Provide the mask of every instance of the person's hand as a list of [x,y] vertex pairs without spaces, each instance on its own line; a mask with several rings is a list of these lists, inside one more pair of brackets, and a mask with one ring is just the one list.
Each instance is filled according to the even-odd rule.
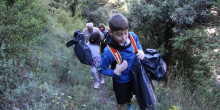
[[125,70],[126,69],[128,64],[126,60],[122,60],[124,61],[120,64],[116,64],[116,68],[114,69],[114,73],[117,75],[121,75],[121,72]]
[[74,33],[73,37],[79,36],[77,35],[81,33],[80,31],[81,30],[76,30]]
[[141,60],[145,59],[144,58],[144,52],[142,50],[138,50],[138,53],[135,55]]

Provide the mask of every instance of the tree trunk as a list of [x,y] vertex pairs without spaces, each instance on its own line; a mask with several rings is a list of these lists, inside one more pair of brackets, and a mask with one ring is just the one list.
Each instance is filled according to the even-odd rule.
[[[172,63],[172,53],[173,55],[172,42],[169,40],[174,37],[174,35],[172,29],[174,27],[174,23],[170,22],[169,22],[166,24],[166,28],[164,38],[164,46],[165,50],[168,50],[168,54],[167,52],[163,57],[163,58],[167,65],[167,72],[169,71],[169,67]],[[167,83],[168,83],[168,79],[167,75],[162,79]]]
[[78,0],[74,0],[74,4],[73,2],[70,6],[72,12],[72,16],[76,16],[75,15],[76,8],[78,4]]

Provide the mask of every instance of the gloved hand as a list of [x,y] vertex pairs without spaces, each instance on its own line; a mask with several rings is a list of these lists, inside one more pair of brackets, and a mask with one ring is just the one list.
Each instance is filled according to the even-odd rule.
[[135,55],[141,60],[145,59],[144,58],[144,52],[142,50],[138,50],[138,53]]
[[67,48],[75,44],[76,42],[73,41],[75,40],[71,40],[66,43]]
[[73,38],[77,36],[81,33],[80,30],[76,30],[74,33]]
[[114,73],[117,75],[121,75],[121,72],[125,70],[126,69],[128,64],[126,60],[122,60],[124,61],[120,64],[116,64],[116,68],[114,69]]

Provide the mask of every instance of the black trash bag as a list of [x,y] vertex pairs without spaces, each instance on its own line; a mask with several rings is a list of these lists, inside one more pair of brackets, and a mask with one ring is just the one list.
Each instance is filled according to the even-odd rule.
[[78,42],[73,39],[69,41],[66,43],[67,48],[71,46],[72,46]]
[[156,80],[160,80],[166,73],[166,68],[167,68],[166,64],[163,60],[160,54],[157,50],[153,49],[146,49],[145,54],[145,56],[143,60],[141,60],[141,62],[144,67],[149,74],[151,79]]
[[81,63],[88,65],[93,65],[93,61],[91,51],[88,46],[84,43],[84,38],[82,33],[78,30],[74,33],[74,38],[71,40],[67,42],[66,46],[69,47],[73,45],[75,45],[74,49],[75,53],[76,54],[78,59],[79,59]]
[[88,65],[93,65],[93,61],[91,53],[91,51],[88,46],[83,42],[85,41],[81,41],[78,43],[76,43],[74,49],[75,53],[80,61],[82,63]]
[[144,109],[148,108],[150,110],[156,110],[156,98],[153,87],[152,81],[149,77],[148,74],[141,63],[141,62],[136,56],[131,67],[133,81],[134,89],[138,104],[139,104],[140,109]]
[[77,43],[81,40],[85,41],[84,40],[84,38],[82,34],[79,30],[77,30],[74,32],[73,39],[71,40],[66,43],[67,48],[71,46],[72,46]]

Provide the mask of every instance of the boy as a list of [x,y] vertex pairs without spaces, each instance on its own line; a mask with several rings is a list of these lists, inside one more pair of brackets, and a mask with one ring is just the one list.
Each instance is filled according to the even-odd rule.
[[[132,32],[128,33],[129,25],[127,19],[121,14],[116,14],[112,16],[111,16],[109,20],[110,34],[112,36],[108,44],[105,48],[103,54],[102,53],[100,64],[98,69],[100,73],[113,77],[113,89],[115,93],[118,106],[117,106],[119,110],[124,110],[127,106],[129,110],[133,107],[129,104],[133,95],[133,87],[131,71],[131,66],[133,61],[135,57],[134,49],[132,43],[130,43],[134,40],[136,44],[138,50],[136,55],[141,61],[144,57],[144,53],[140,44],[138,40],[138,36]],[[118,53],[119,54],[112,53],[112,49],[110,48],[115,48]],[[109,65],[111,65],[111,69],[109,69]],[[132,36],[133,40],[131,38]]]

